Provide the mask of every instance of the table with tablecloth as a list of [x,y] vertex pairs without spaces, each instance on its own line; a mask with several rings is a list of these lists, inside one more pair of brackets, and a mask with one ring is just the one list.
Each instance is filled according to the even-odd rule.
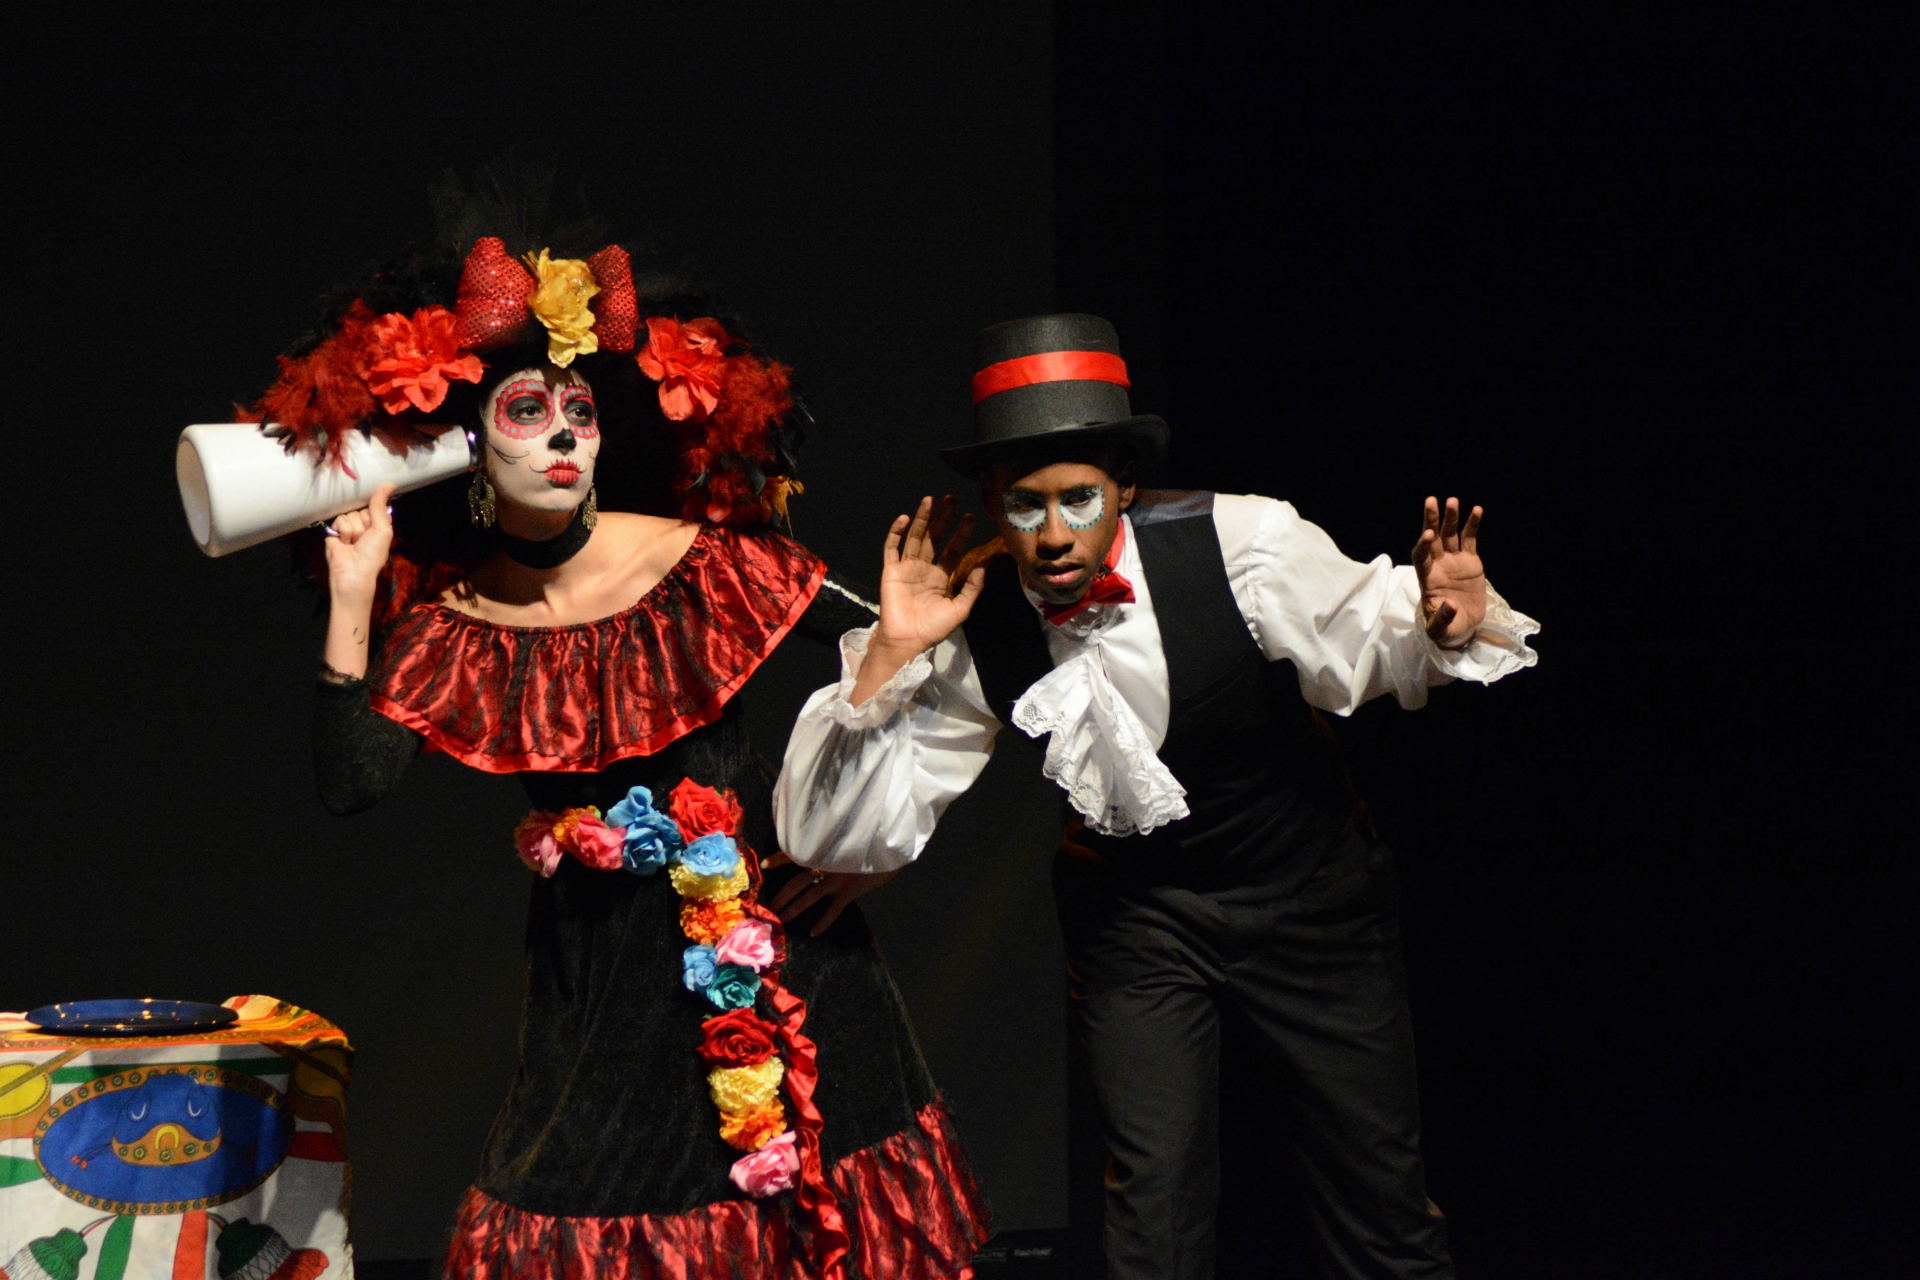
[[353,1280],[348,1231],[351,1173],[347,1158],[346,1109],[352,1050],[342,1030],[318,1015],[267,996],[242,996],[225,1002],[240,1018],[222,1029],[168,1037],[86,1038],[40,1033],[17,1014],[0,1014],[0,1280]]

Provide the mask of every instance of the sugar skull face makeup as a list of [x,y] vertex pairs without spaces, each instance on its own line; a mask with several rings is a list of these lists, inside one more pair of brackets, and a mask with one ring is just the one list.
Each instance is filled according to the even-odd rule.
[[1012,491],[1006,494],[1002,504],[1005,518],[1014,529],[1024,533],[1036,533],[1046,523],[1050,504],[1057,509],[1062,520],[1069,529],[1078,531],[1090,529],[1099,524],[1105,509],[1105,492],[1102,486],[1084,485],[1070,489],[1050,500],[1041,495],[1021,490]]
[[516,504],[545,511],[571,511],[583,503],[591,486],[600,445],[599,424],[591,387],[576,372],[549,367],[523,369],[500,381],[481,407],[487,435],[487,476],[500,498]]
[[492,398],[492,426],[509,439],[522,440],[537,438],[563,420],[578,438],[589,439],[598,436],[597,414],[591,390],[584,382],[563,382],[557,387],[550,387],[543,376],[516,375],[500,386]]
[[1097,465],[1062,461],[1024,474],[1016,464],[998,465],[983,476],[983,497],[1027,588],[1046,602],[1067,603],[1084,594],[1117,535],[1120,514],[1132,503],[1134,490],[1129,473],[1124,482],[1113,478]]

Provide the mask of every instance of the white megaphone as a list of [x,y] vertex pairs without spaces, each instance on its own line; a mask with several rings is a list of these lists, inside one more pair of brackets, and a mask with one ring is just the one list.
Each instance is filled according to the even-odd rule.
[[347,465],[317,464],[308,452],[287,450],[258,423],[192,424],[181,433],[176,454],[177,479],[191,533],[205,554],[216,557],[247,548],[366,505],[375,489],[388,482],[405,492],[470,471],[478,462],[475,435],[451,425],[400,452],[358,430],[350,433],[341,459]]

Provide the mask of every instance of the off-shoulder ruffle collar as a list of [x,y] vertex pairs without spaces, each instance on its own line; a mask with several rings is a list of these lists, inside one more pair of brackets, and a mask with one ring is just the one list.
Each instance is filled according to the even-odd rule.
[[374,681],[374,710],[423,734],[429,746],[485,772],[597,772],[624,758],[655,753],[685,734],[718,718],[724,706],[792,628],[820,588],[826,566],[805,549],[773,533],[749,533],[712,525],[703,527],[685,553],[656,586],[630,608],[599,621],[552,627],[524,627],[488,622],[432,602],[403,613],[386,640]]

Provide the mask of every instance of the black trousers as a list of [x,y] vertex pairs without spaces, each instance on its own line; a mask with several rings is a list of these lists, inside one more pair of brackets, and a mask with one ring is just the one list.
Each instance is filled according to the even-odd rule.
[[[1202,890],[1176,887],[1062,855],[1055,868],[1056,897],[1066,937],[1073,1007],[1088,1056],[1108,1150],[1105,1227],[1108,1276],[1115,1280],[1211,1280],[1215,1273],[1215,1217],[1221,1178],[1219,1126],[1256,1113],[1287,1136],[1286,1160],[1305,1194],[1327,1275],[1368,1279],[1453,1277],[1443,1217],[1425,1194],[1414,1054],[1399,933],[1397,876],[1388,849],[1349,830],[1329,859],[1299,888],[1283,894],[1261,885]],[[1264,1085],[1244,1097],[1219,1094],[1222,1015],[1242,1019],[1262,1055]]]

